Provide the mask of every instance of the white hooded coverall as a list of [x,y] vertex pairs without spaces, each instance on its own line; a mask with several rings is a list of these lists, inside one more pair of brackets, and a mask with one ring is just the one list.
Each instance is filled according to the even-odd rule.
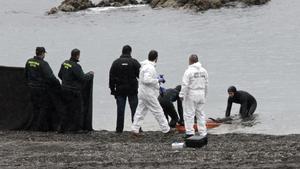
[[195,133],[193,126],[194,124],[194,117],[196,116],[198,126],[198,131],[200,135],[205,136],[207,133],[206,125],[205,114],[203,110],[207,95],[208,89],[208,74],[207,72],[202,66],[199,62],[197,62],[189,66],[188,68],[185,72],[182,81],[182,86],[181,91],[179,95],[179,97],[184,99],[184,120],[185,124],[186,134],[190,135],[194,135]]
[[139,134],[139,130],[148,111],[152,113],[159,124],[160,127],[163,133],[165,133],[169,132],[170,128],[168,124],[168,122],[159,103],[158,99],[159,93],[159,83],[157,77],[157,73],[155,67],[155,63],[148,60],[144,60],[146,61],[141,62],[141,65],[139,77],[138,100],[138,104],[135,115],[134,116],[134,121],[132,127],[132,131]]

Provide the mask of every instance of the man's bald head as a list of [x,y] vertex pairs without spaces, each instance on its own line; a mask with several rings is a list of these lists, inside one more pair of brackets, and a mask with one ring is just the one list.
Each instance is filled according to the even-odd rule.
[[190,65],[198,62],[198,56],[196,54],[192,54],[189,58],[189,63]]

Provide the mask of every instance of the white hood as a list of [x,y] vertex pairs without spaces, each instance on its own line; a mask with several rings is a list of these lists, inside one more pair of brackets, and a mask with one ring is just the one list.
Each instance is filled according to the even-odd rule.
[[141,62],[140,61],[141,67],[142,67],[146,65],[150,64],[154,66],[156,66],[155,62],[149,61],[150,60],[145,60]]
[[189,65],[190,68],[194,68],[198,70],[200,70],[202,68],[202,64],[200,62],[196,62],[198,63],[195,63],[191,65]]

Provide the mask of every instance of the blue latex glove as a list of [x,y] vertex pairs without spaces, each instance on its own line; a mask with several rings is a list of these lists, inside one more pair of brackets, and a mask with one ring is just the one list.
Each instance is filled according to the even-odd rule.
[[159,88],[160,94],[161,95],[163,95],[166,91],[167,90],[163,87],[161,87]]
[[158,80],[159,83],[165,83],[166,82],[163,76],[164,75],[159,75]]

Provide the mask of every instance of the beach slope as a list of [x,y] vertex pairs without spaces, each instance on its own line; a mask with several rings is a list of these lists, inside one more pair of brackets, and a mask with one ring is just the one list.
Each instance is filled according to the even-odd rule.
[[130,133],[117,134],[113,132],[105,131],[97,131],[84,134],[63,134],[34,132],[0,131],[0,168],[95,168],[178,168],[272,168],[300,168],[300,135],[273,136],[269,135],[249,134],[233,134],[209,135],[209,141],[208,145],[200,149],[188,148],[177,150],[172,150],[171,143],[177,141],[182,141],[181,134],[173,134],[165,136],[160,132],[143,132],[144,136],[138,139],[132,138]]

